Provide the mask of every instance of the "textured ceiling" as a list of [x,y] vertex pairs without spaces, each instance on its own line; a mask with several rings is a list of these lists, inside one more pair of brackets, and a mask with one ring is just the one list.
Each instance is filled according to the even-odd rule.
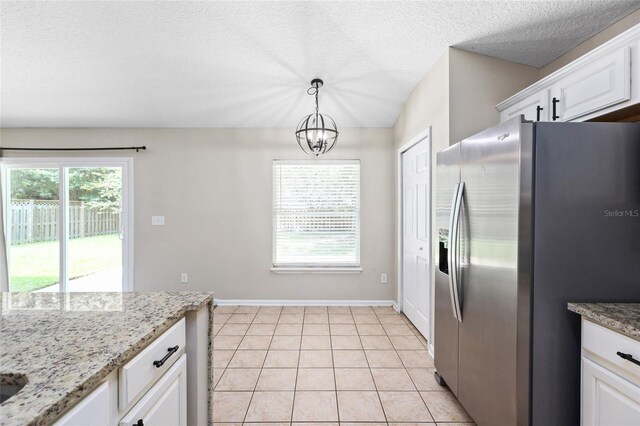
[[594,34],[640,7],[640,1],[561,1],[295,2],[158,2],[154,1],[0,2],[1,126],[11,127],[292,127],[313,108],[312,98],[305,93],[309,81],[318,75],[327,83],[320,93],[320,110],[331,115],[340,127],[392,127],[409,93],[449,45],[538,67],[546,64]]

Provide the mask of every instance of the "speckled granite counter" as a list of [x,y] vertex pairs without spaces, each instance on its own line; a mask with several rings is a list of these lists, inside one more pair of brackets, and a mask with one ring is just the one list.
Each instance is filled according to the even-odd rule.
[[14,377],[27,376],[28,382],[18,393],[0,405],[0,425],[32,425],[49,424],[86,395],[110,373],[120,367],[188,312],[207,306],[212,309],[213,294],[203,292],[161,292],[135,293],[0,293],[0,373],[12,373]]
[[569,303],[567,308],[571,311],[577,313],[590,320],[605,326],[630,337],[640,340],[640,303]]

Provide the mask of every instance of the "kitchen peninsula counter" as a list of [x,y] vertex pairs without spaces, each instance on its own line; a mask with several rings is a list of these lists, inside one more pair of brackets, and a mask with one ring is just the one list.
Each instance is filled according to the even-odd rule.
[[585,318],[632,338],[640,341],[640,303],[569,303],[567,308],[571,311],[581,315]]
[[[209,312],[209,324],[212,320],[213,293],[195,292],[97,293],[1,293],[0,298],[0,385],[26,379],[26,383],[22,389],[0,405],[0,425],[31,425],[50,424],[77,403],[110,374],[121,367],[150,343],[191,311],[207,308]],[[208,380],[211,387],[211,323],[209,326],[209,344]]]

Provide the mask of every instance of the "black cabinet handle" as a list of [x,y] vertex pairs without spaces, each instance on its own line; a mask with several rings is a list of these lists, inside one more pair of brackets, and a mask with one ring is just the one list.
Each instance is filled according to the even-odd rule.
[[618,350],[617,355],[624,359],[633,363],[637,365],[640,365],[640,361],[636,360],[631,354],[626,354],[619,351]]
[[538,105],[536,108],[536,121],[540,121],[541,117],[539,116],[542,114],[540,114],[543,109],[542,107]]
[[552,120],[555,121],[561,117],[556,114],[557,110],[556,104],[560,102],[560,100],[554,97],[552,100]]
[[178,351],[179,347],[177,344],[176,346],[168,348],[168,352],[161,360],[157,360],[153,362],[153,364],[156,368],[160,368],[168,359],[169,357]]
[[143,419],[139,419],[136,423],[131,426],[144,426],[144,424]]

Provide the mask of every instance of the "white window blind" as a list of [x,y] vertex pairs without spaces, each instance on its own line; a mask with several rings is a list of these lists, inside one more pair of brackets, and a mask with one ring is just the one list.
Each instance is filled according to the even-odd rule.
[[360,164],[358,160],[338,161],[283,161],[275,160],[273,164],[273,240],[273,263],[275,267],[299,266],[359,266],[360,257]]

